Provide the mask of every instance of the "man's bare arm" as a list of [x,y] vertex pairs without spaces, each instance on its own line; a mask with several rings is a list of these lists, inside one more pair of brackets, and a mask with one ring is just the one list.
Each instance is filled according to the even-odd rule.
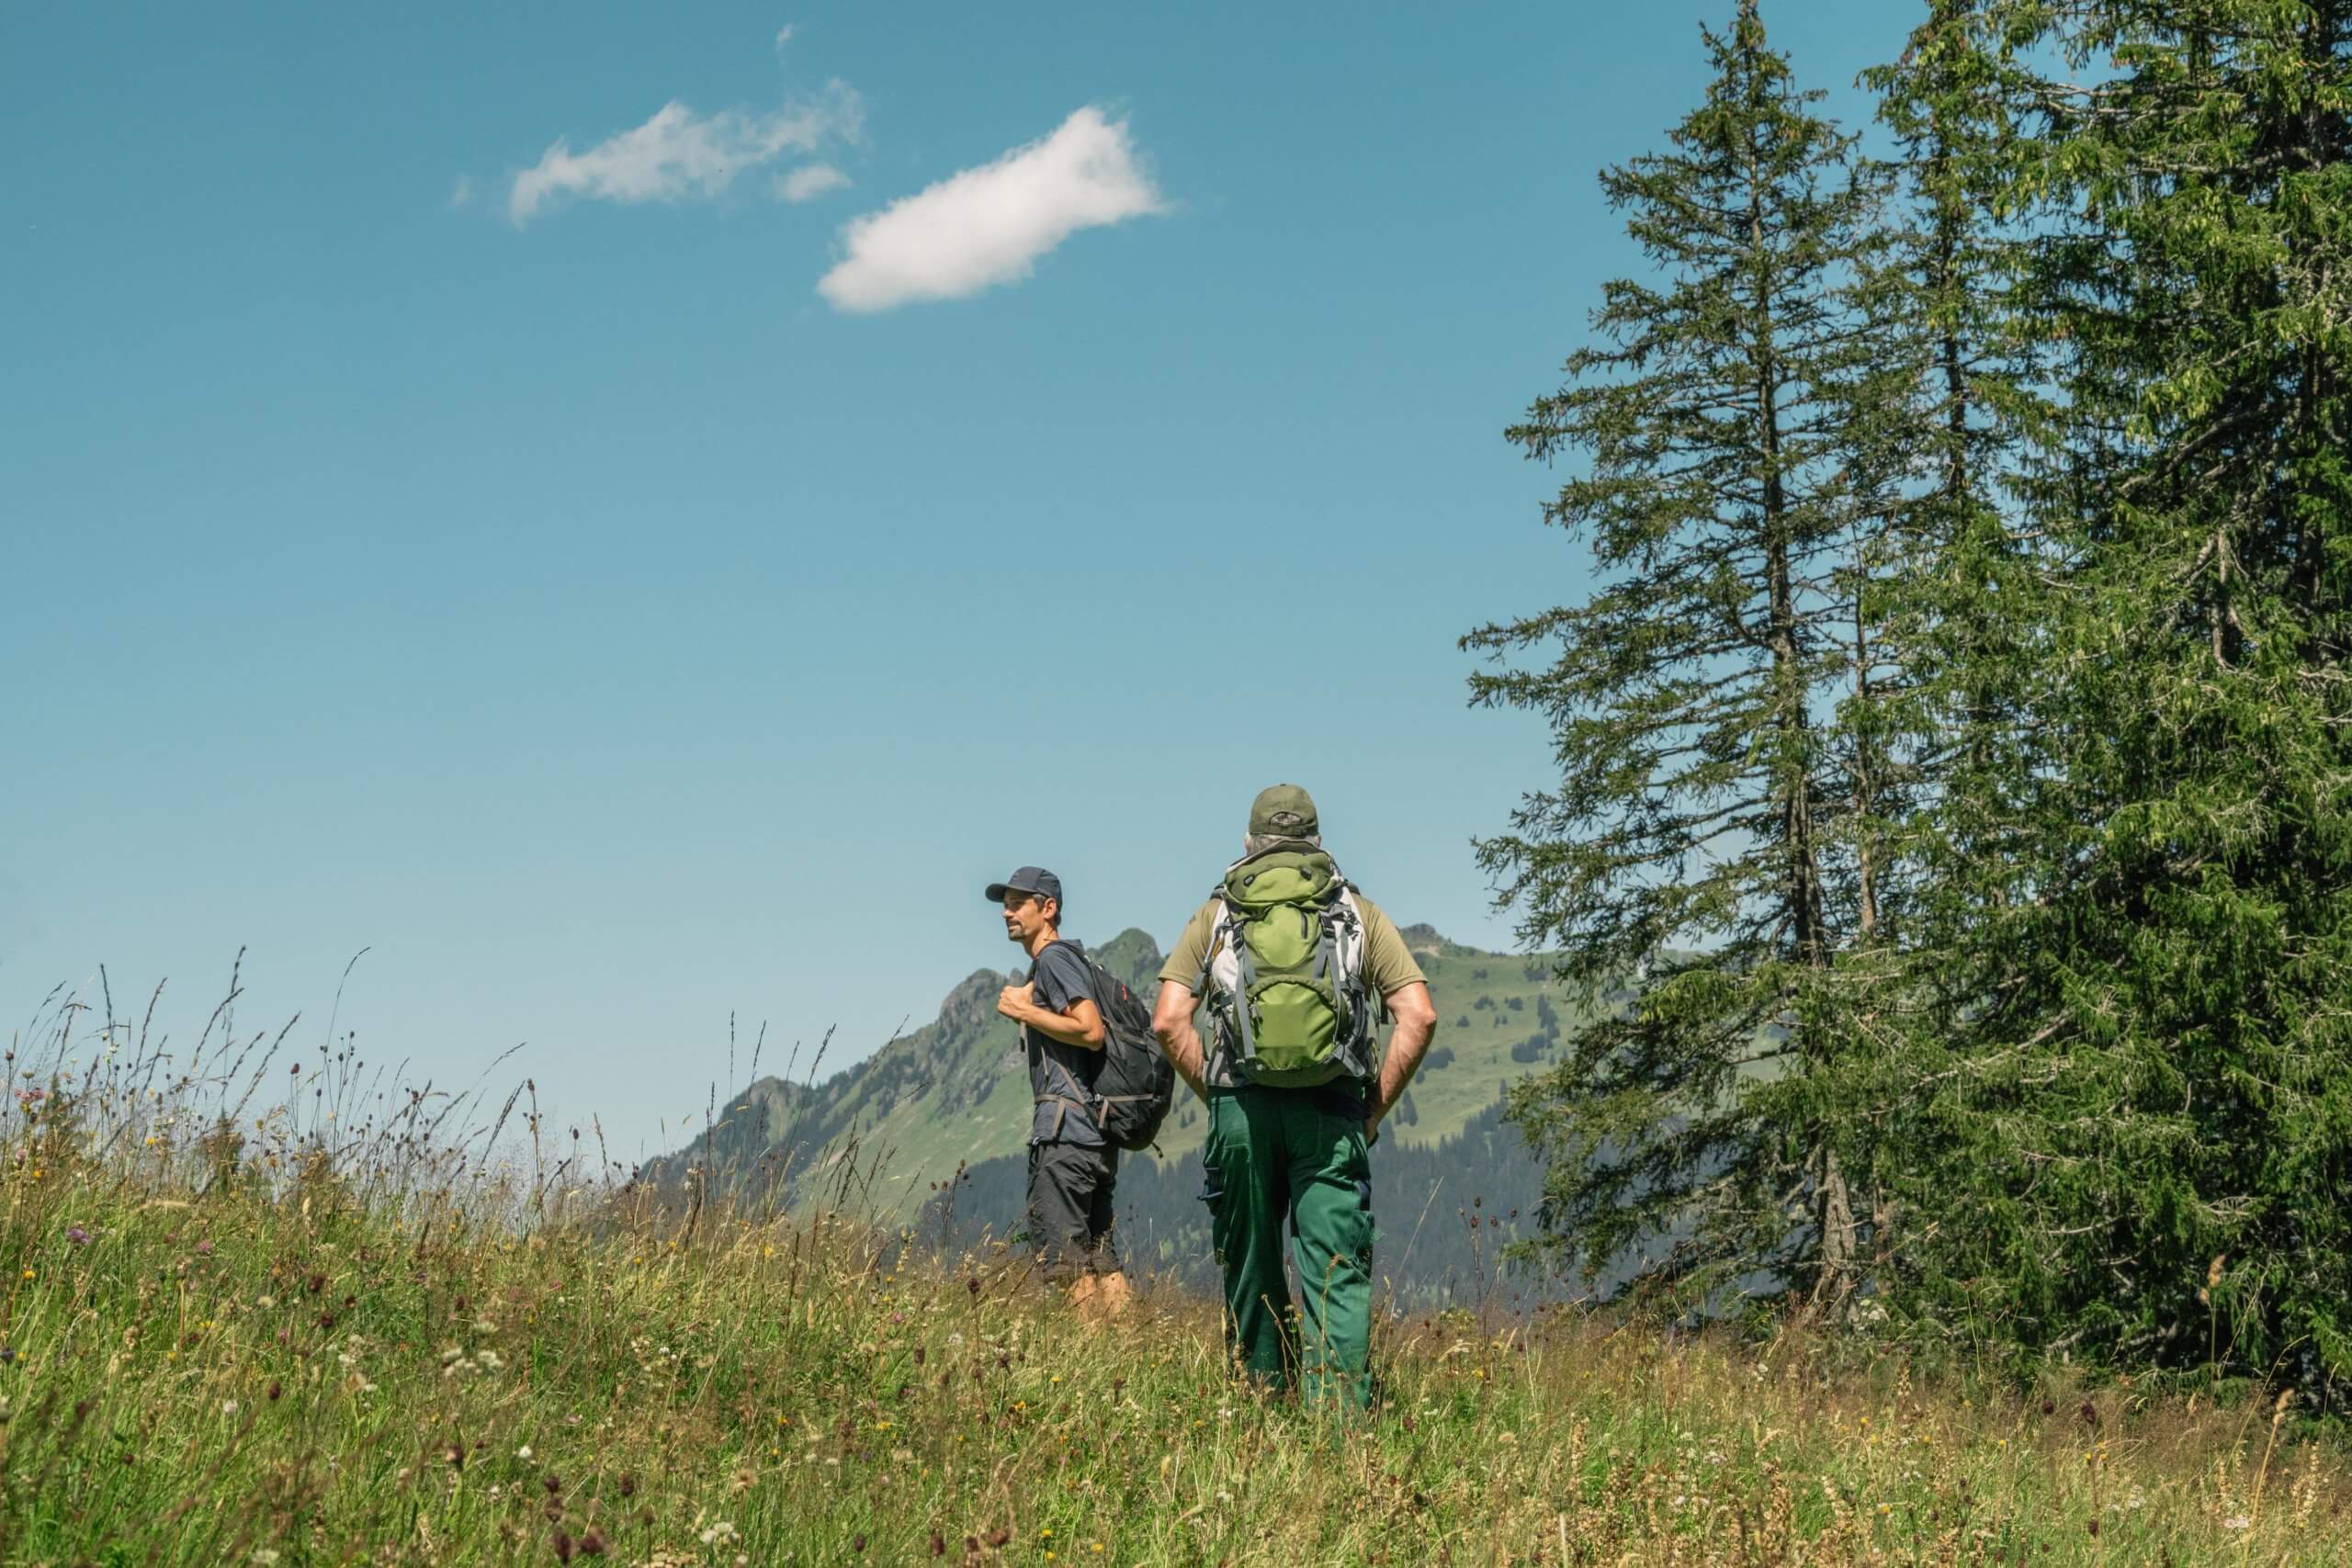
[[1174,1069],[1200,1098],[1206,1099],[1204,1048],[1192,1021],[1196,1001],[1190,988],[1175,982],[1163,980],[1154,1010],[1153,1032]]
[[1422,1060],[1436,1028],[1437,1017],[1426,983],[1415,982],[1388,994],[1384,1000],[1396,1022],[1381,1067],[1377,1099],[1369,1111],[1366,1130],[1368,1137],[1400,1100]]
[[1095,1050],[1102,1049],[1106,1030],[1094,1001],[1084,997],[1073,1002],[1066,1013],[1055,1014],[1035,1003],[1033,984],[1004,987],[998,1009],[1001,1014],[1028,1026],[1062,1043]]

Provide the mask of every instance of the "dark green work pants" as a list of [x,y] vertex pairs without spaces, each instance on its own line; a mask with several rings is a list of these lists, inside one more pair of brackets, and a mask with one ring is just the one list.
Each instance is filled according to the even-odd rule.
[[[1374,1236],[1368,1156],[1362,1113],[1346,1108],[1345,1096],[1254,1086],[1211,1091],[1204,1163],[1214,1244],[1224,1272],[1228,1337],[1247,1371],[1280,1388],[1298,1384],[1310,1403],[1333,1400],[1360,1408],[1369,1404],[1369,1341]],[[1293,1233],[1302,1298],[1295,1312],[1284,1271],[1283,1225],[1287,1219]]]

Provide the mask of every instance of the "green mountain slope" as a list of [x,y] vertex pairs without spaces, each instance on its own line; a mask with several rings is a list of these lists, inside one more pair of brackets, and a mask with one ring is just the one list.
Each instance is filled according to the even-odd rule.
[[[689,1166],[707,1166],[720,1182],[783,1182],[802,1194],[820,1188],[825,1173],[873,1172],[864,1196],[882,1213],[911,1218],[933,1190],[961,1168],[1023,1153],[1030,1112],[1028,1087],[1014,1029],[994,1010],[1006,974],[980,969],[950,991],[933,1021],[886,1044],[870,1058],[811,1087],[763,1077],[727,1101],[716,1124],[682,1151],[648,1166],[649,1179],[673,1179]],[[1572,1019],[1545,958],[1490,953],[1452,943],[1425,925],[1404,931],[1429,980],[1441,1021],[1431,1054],[1384,1134],[1384,1145],[1430,1150],[1479,1124],[1481,1148],[1493,1141],[1491,1112],[1506,1086],[1551,1058]],[[1132,928],[1091,953],[1148,999],[1156,991],[1161,952],[1148,934]],[[1197,1154],[1204,1130],[1201,1107],[1180,1085],[1178,1103],[1160,1136],[1159,1162],[1172,1167]]]

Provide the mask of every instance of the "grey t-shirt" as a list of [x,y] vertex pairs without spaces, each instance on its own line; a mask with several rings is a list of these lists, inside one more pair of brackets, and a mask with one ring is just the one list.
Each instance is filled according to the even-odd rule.
[[[1022,1031],[1034,1097],[1056,1093],[1080,1102],[1089,1100],[1103,1057],[1102,1052],[1055,1041],[1024,1025]],[[1065,938],[1047,946],[1038,954],[1031,971],[1036,1004],[1049,1011],[1063,1015],[1079,999],[1092,999],[1091,967],[1079,944]],[[1063,1100],[1037,1100],[1034,1108],[1031,1144],[1060,1142],[1085,1146],[1102,1146],[1105,1141],[1088,1111]]]

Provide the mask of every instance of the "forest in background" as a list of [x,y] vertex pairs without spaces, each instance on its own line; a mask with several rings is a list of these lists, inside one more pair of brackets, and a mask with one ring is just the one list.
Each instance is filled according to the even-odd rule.
[[1713,80],[1657,151],[1601,174],[1645,267],[1604,288],[1586,345],[1508,434],[1564,476],[1545,511],[1594,585],[1584,598],[1476,628],[1473,701],[1542,716],[1557,768],[1479,851],[1530,947],[1559,950],[1564,978],[1588,995],[1646,968],[1633,1008],[1586,1008],[1556,1059],[1510,1094],[1509,1115],[1547,1165],[1536,1254],[1595,1271],[1638,1256],[1633,1294],[1668,1312],[1726,1311],[1762,1279],[1803,1318],[2026,1363],[2063,1359],[2279,1382],[2330,1408],[2352,1357],[2352,699],[2345,669],[2352,567],[2346,427],[2349,5],[2341,0],[1931,0],[1872,73],[1876,133],[1837,125],[1747,1],[1705,40]]

